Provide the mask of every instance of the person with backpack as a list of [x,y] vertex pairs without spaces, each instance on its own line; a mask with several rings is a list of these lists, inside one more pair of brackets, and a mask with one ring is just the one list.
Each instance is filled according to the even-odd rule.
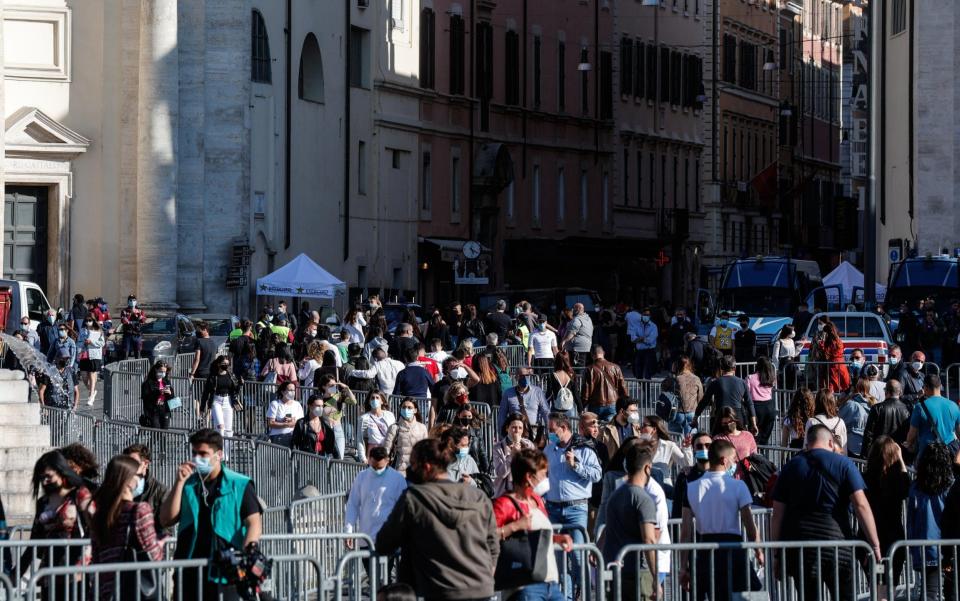
[[[551,407],[543,390],[531,381],[527,370],[523,370],[518,378],[517,385],[507,390],[499,407],[497,424],[497,428],[502,430],[506,423],[507,417],[512,414],[521,412],[526,414],[530,424],[537,426],[541,429],[547,424],[551,411]],[[571,410],[575,416],[575,409],[561,412],[569,416]]]
[[128,306],[121,311],[120,318],[123,325],[122,348],[122,358],[127,359],[132,355],[139,360],[142,350],[142,338],[141,329],[146,320],[146,313],[137,307],[138,300],[133,293],[128,296]]
[[241,321],[239,328],[241,334],[230,341],[228,349],[233,359],[233,365],[234,375],[241,379],[254,381],[256,375],[255,362],[257,358],[256,345],[253,335],[253,324],[247,319]]
[[848,433],[844,421],[840,418],[834,393],[828,388],[823,388],[818,391],[815,400],[815,406],[814,415],[808,419],[805,425],[805,432],[809,432],[813,426],[820,425],[828,429],[834,438],[834,447],[837,453],[847,454]]
[[960,432],[960,408],[956,402],[941,396],[941,380],[937,374],[929,374],[924,377],[923,397],[913,409],[906,441],[904,446],[915,453],[919,461],[926,447],[932,443],[940,443],[947,446],[955,458],[960,451],[960,442],[957,437]]
[[568,412],[573,408],[575,413],[567,415],[575,415],[582,411],[582,402],[576,384],[575,376],[569,354],[565,351],[559,351],[553,359],[553,371],[546,376],[544,388],[549,404],[557,410],[563,412]]
[[707,386],[704,397],[696,408],[693,421],[695,424],[703,412],[709,408],[712,415],[717,416],[722,407],[728,406],[736,409],[738,421],[745,426],[748,431],[755,435],[759,432],[756,413],[747,385],[743,379],[736,376],[736,361],[732,355],[725,355],[721,360],[720,364],[722,375],[714,380]]
[[693,427],[696,408],[704,396],[704,390],[702,382],[694,372],[694,364],[689,356],[681,355],[674,367],[676,374],[674,378],[673,392],[676,396],[675,413],[673,423],[685,436],[689,434]]
[[428,431],[426,425],[421,420],[415,399],[405,397],[401,403],[399,420],[389,428],[383,445],[389,456],[389,465],[405,476],[410,463],[411,451],[416,444],[428,437]]

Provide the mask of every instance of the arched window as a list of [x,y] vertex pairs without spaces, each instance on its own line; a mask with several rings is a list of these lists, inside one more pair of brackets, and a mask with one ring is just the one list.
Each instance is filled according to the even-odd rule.
[[260,12],[253,9],[252,14],[251,53],[252,60],[251,63],[251,81],[270,84],[272,80],[271,75],[271,62],[268,35],[264,20]]
[[302,48],[300,62],[298,89],[299,97],[304,100],[319,103],[324,103],[324,84],[322,60],[317,37],[311,32],[306,38]]

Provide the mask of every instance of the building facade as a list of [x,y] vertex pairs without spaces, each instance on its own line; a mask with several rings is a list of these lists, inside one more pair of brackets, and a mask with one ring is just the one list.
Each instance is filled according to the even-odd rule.
[[[612,3],[557,0],[546,10],[541,4],[487,0],[468,2],[423,0],[420,10],[420,145],[419,262],[421,287],[426,304],[474,297],[482,288],[466,282],[485,282],[484,289],[578,286],[600,290],[608,297],[616,295],[618,265],[609,258],[626,251],[613,237],[612,182],[613,53],[610,48]],[[467,240],[479,243],[478,252],[465,255],[461,249]]]
[[691,304],[696,292],[705,237],[705,208],[701,195],[701,177],[704,141],[703,122],[704,89],[703,84],[704,27],[703,0],[672,0],[650,5],[634,2],[614,2],[614,39],[619,48],[616,58],[617,79],[614,106],[615,130],[615,231],[618,236],[645,241],[620,269],[625,298],[645,304],[671,300],[679,304]]
[[954,254],[960,245],[960,224],[956,217],[960,187],[960,139],[955,107],[960,97],[959,61],[960,7],[956,3],[936,0],[897,0],[880,4],[885,8],[880,14],[881,94],[879,101],[881,136],[876,147],[882,167],[879,177],[880,192],[877,204],[877,277],[879,282],[886,282],[892,252],[927,254]]

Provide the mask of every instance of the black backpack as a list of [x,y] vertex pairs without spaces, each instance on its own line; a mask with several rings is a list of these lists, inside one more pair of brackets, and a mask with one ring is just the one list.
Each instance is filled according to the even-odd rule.
[[742,476],[742,480],[747,486],[756,504],[768,507],[772,506],[772,499],[768,498],[768,488],[778,471],[777,466],[764,456],[759,454],[753,454],[740,461],[740,472]]

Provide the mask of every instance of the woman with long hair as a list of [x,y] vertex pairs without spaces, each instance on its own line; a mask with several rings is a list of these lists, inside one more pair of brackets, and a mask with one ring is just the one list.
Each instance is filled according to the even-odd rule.
[[[549,487],[547,459],[542,452],[534,449],[522,449],[512,456],[509,467],[511,480],[515,484],[510,491],[498,494],[492,505],[499,535],[501,540],[508,538],[515,533],[536,530],[552,530],[551,522],[546,509],[543,497]],[[527,585],[518,590],[501,591],[502,598],[514,601],[561,601],[564,597],[559,584],[559,572],[553,546],[558,545],[565,551],[570,551],[572,544],[571,535],[557,534],[551,536],[550,547],[547,552],[547,565],[546,576],[543,581]]]
[[777,411],[773,401],[773,392],[777,382],[777,373],[771,361],[766,356],[759,356],[757,360],[755,373],[749,375],[746,379],[748,393],[753,401],[757,420],[758,434],[756,438],[757,444],[767,445],[775,425]]
[[78,340],[80,345],[79,360],[79,368],[82,379],[88,388],[89,394],[87,402],[88,407],[95,404],[97,378],[102,367],[103,351],[106,342],[106,338],[99,323],[89,312],[84,319]]
[[472,339],[461,339],[460,344],[454,354],[465,366],[473,368],[474,353],[473,352],[474,344]]
[[301,418],[295,423],[290,441],[290,449],[311,454],[328,456],[337,459],[343,459],[338,453],[335,432],[324,419],[325,403],[323,397],[318,394],[312,394],[307,401],[307,415]]
[[[928,445],[918,457],[916,478],[910,489],[907,505],[907,538],[914,540],[928,540],[935,541],[943,538],[944,514],[946,497],[954,481],[953,472],[954,457],[947,446],[938,441]],[[919,577],[922,582],[926,601],[942,600],[947,592],[951,598],[956,574],[946,572],[952,562],[944,557],[945,548],[933,544],[921,547],[910,546],[910,556],[913,570],[920,572]],[[944,585],[941,591],[941,581]]]
[[[883,557],[889,557],[889,550],[893,544],[906,538],[904,526],[904,502],[908,498],[911,481],[904,462],[900,446],[890,437],[885,435],[876,439],[870,448],[864,479],[867,487],[865,493],[873,513],[879,542]],[[904,549],[900,549],[894,558],[894,582],[899,581],[905,562]],[[880,599],[887,599],[886,591],[880,591]]]
[[417,316],[415,311],[412,307],[408,307],[401,318],[399,323],[405,323],[410,325],[414,336],[419,342],[423,343],[424,339],[423,332],[420,321]]
[[835,395],[830,388],[821,388],[815,398],[814,415],[808,419],[805,425],[805,431],[814,425],[822,425],[829,429],[834,438],[838,453],[847,454],[848,434],[844,421],[839,417]]
[[493,481],[495,498],[513,490],[511,467],[512,458],[524,450],[533,450],[537,448],[530,438],[530,433],[527,416],[523,412],[519,412],[508,415],[503,426],[500,439],[493,449]]
[[[569,354],[565,349],[556,353],[553,360],[553,370],[547,378],[544,390],[548,402],[553,410],[565,412],[571,418],[583,411],[580,389],[575,380],[575,374]],[[561,410],[559,400],[567,396],[567,392],[561,393],[562,389],[568,391],[572,397],[574,404],[572,410]]]
[[318,341],[314,340],[309,343],[306,350],[306,354],[297,375],[299,380],[305,388],[311,388],[313,387],[316,370],[322,366],[323,362],[323,345]]
[[733,407],[723,406],[714,420],[714,425],[712,435],[714,440],[728,440],[735,448],[740,461],[758,452],[757,443],[752,433],[742,430],[742,424],[739,423],[737,411]]
[[805,442],[804,438],[807,421],[815,414],[815,398],[812,392],[807,387],[802,387],[795,392],[792,398],[782,425],[781,446],[798,449],[803,448]]
[[[38,459],[34,467],[32,481],[34,495],[38,497],[35,507],[35,516],[30,535],[32,540],[65,539],[79,539],[87,537],[89,512],[92,495],[84,485],[83,479],[71,469],[63,455],[57,451],[49,451]],[[82,561],[82,547],[48,547],[38,546],[34,557],[34,548],[29,548],[21,558],[19,578],[32,564],[34,559],[40,559],[40,567],[59,567],[77,565]],[[53,598],[53,590],[63,590],[67,577],[41,579],[41,599]]]
[[673,482],[672,475],[674,466],[685,468],[693,465],[692,451],[685,441],[683,451],[678,445],[672,441],[665,420],[656,415],[645,416],[641,425],[639,437],[640,443],[648,446],[653,456],[653,467],[655,474],[658,470],[663,477],[658,479],[668,498],[673,498]]
[[141,385],[141,395],[143,414],[141,425],[159,429],[168,429],[171,410],[168,404],[169,400],[177,397],[170,381],[170,367],[164,360],[158,360],[151,368]]
[[470,389],[470,401],[477,403],[484,403],[492,407],[499,407],[502,396],[501,388],[498,376],[491,359],[486,353],[480,353],[474,357],[472,369],[476,372],[480,380],[475,386]]
[[801,351],[796,343],[796,331],[793,325],[787,324],[781,329],[776,340],[773,345],[770,360],[774,367],[784,380],[784,388],[794,388],[796,380],[796,363],[799,359]]
[[435,339],[441,341],[443,349],[451,349],[450,329],[444,320],[439,310],[434,309],[428,324],[425,339],[427,342],[431,342]]
[[384,312],[382,308],[377,308],[370,316],[368,323],[367,334],[365,340],[368,344],[379,338],[386,340],[389,338],[389,326]]
[[[242,390],[242,383],[231,370],[231,360],[229,356],[219,356],[214,361],[209,375],[205,382],[201,399],[200,410],[201,417],[205,420],[208,410],[211,414],[213,427],[225,437],[232,437],[234,432],[235,413],[243,409]],[[229,456],[225,448],[224,457]]]
[[[327,374],[318,377],[317,384],[318,393],[324,399],[324,418],[334,432],[339,457],[345,457],[345,448],[346,434],[343,422],[343,410],[346,405],[357,405],[357,400],[352,392],[344,383],[337,380],[334,376]],[[347,423],[346,427],[351,427]]]
[[836,325],[831,322],[825,322],[821,333],[816,340],[817,355],[818,359],[826,363],[825,368],[818,370],[821,376],[818,384],[820,388],[826,388],[835,393],[845,392],[850,386],[850,375],[847,366],[844,353],[844,344],[839,335]]
[[265,417],[271,443],[283,446],[290,446],[295,424],[304,417],[303,407],[297,397],[297,385],[292,382],[286,382],[277,386],[275,398],[269,404]]
[[387,450],[391,467],[405,475],[409,465],[411,452],[413,448],[418,442],[427,438],[428,434],[427,428],[422,421],[415,400],[409,397],[404,399],[401,403],[399,420],[389,428],[383,447]]
[[[138,475],[139,463],[134,459],[125,455],[119,455],[111,459],[107,467],[102,485],[93,499],[96,509],[91,526],[92,560],[94,564],[121,563],[125,561],[125,550],[130,549],[143,554],[151,561],[162,561],[163,549],[157,538],[154,513],[149,503],[137,503],[133,500],[143,492],[144,478]],[[114,600],[115,582],[115,573],[109,571],[99,575],[97,582],[100,600],[110,601]],[[136,590],[126,590],[125,594],[136,595]],[[137,587],[135,582],[125,586]]]
[[344,342],[362,344],[365,342],[364,329],[367,324],[363,317],[362,313],[356,306],[347,313],[341,328],[349,333],[349,339]]
[[363,451],[361,459],[365,460],[368,452],[374,448],[383,445],[390,427],[396,422],[396,417],[389,409],[387,396],[377,389],[369,393],[365,403],[366,412],[361,417],[361,426],[360,439]]
[[674,423],[685,436],[689,434],[693,427],[693,420],[696,412],[696,408],[704,397],[704,389],[701,379],[695,374],[693,362],[688,355],[680,355],[675,364],[675,381],[676,385],[674,391],[677,397],[678,401]]

